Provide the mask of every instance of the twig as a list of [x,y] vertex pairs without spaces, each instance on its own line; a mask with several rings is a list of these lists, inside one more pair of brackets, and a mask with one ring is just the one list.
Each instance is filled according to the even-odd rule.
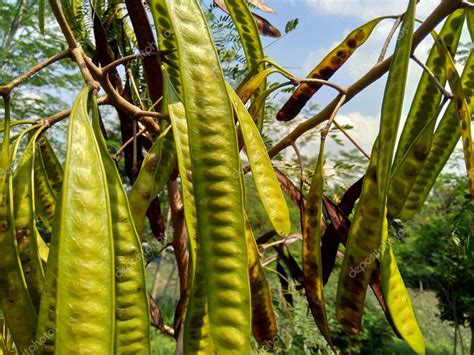
[[[38,120],[36,124],[39,125],[45,125],[49,127],[66,118],[70,115],[72,109],[69,109],[62,111],[55,114],[45,119]],[[104,96],[99,98],[98,99],[97,101],[98,105],[102,105],[109,104],[108,97]]]
[[98,91],[99,87],[98,83],[93,79],[86,65],[85,66],[84,58],[82,50],[77,42],[71,29],[61,9],[57,0],[49,0],[50,5],[54,15],[68,44],[68,46],[71,52],[71,55],[78,65],[84,80],[89,87],[94,91]]
[[464,1],[461,2],[459,7],[461,8],[474,9],[474,4]]
[[120,159],[119,156],[130,143],[132,143],[133,140],[137,138],[141,135],[147,131],[147,127],[143,128],[133,136],[126,141],[116,152],[112,157],[113,159],[117,161]]
[[346,96],[345,94],[340,95],[340,96],[339,100],[330,117],[325,127],[321,132],[321,139],[325,140],[329,132],[331,126],[339,110],[345,102]]
[[125,100],[115,89],[112,85],[107,75],[103,75],[102,70],[95,65],[87,56],[84,56],[85,61],[93,76],[101,85],[109,98],[111,104],[126,113],[132,118],[139,119],[150,132],[158,134],[160,133],[160,127],[151,117],[160,118],[167,118],[168,116],[157,112],[149,111],[145,111]]
[[163,53],[159,51],[156,51],[152,52],[141,52],[123,57],[118,59],[103,67],[102,70],[103,74],[107,74],[110,70],[122,64],[125,64],[131,61],[138,60],[142,59],[146,57],[160,56]]
[[70,50],[65,50],[32,67],[31,69],[12,80],[8,84],[4,85],[0,85],[0,95],[4,96],[10,94],[13,89],[41,70],[50,65],[58,61],[70,56]]
[[445,88],[439,81],[431,70],[421,61],[416,57],[414,53],[410,56],[428,75],[430,79],[438,88],[441,92],[446,98],[451,99],[454,97],[452,93],[448,92]]
[[[294,141],[309,130],[315,127],[329,118],[338,102],[340,98],[336,98],[317,114],[303,122],[296,127],[292,131],[269,150],[269,156],[273,157],[286,148]],[[442,1],[426,20],[421,24],[414,34],[413,39],[412,51],[418,46],[425,37],[429,35],[434,28],[447,16],[454,11],[460,6],[460,0],[455,1]],[[356,95],[383,76],[389,69],[394,55],[377,64],[368,72],[364,76],[347,88],[345,104],[351,100]]]
[[325,85],[333,88],[340,92],[341,94],[345,94],[347,91],[346,89],[342,87],[335,83],[326,80],[314,78],[306,78],[302,79],[293,77],[289,77],[296,85],[303,84],[301,83],[316,84]]
[[262,251],[263,252],[268,249],[275,246],[282,244],[286,247],[288,245],[294,242],[302,239],[302,235],[300,234],[296,234],[292,235],[274,242],[261,245],[260,248]]
[[334,120],[334,124],[348,139],[366,158],[370,160],[370,155],[366,153],[364,149],[351,137],[345,129]]
[[402,16],[398,16],[396,20],[391,29],[384,43],[380,54],[377,63],[378,63],[382,62],[386,54],[386,52],[391,41],[394,35],[396,30],[401,22],[402,18]]

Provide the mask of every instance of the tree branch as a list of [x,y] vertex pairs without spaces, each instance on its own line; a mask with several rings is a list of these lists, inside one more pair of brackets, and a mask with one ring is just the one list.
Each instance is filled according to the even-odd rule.
[[46,67],[58,61],[70,56],[70,50],[66,50],[61,52],[34,66],[29,70],[11,81],[7,84],[3,85],[0,85],[0,95],[4,96],[10,94],[13,89]]
[[[289,146],[302,135],[326,120],[330,117],[340,98],[335,98],[320,112],[299,125],[278,143],[269,150],[270,157],[273,157]],[[446,17],[451,13],[460,7],[461,0],[454,1],[442,1],[426,20],[421,24],[414,34],[413,41],[412,51],[418,46],[425,37],[429,35],[432,30]],[[360,79],[347,88],[346,100],[345,103],[349,102],[353,97],[379,79],[389,70],[393,57],[393,55],[382,62],[377,64],[367,73]]]

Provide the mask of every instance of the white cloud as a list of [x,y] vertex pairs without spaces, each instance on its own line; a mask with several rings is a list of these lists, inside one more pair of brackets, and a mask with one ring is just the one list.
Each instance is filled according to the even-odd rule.
[[[332,15],[338,15],[356,17],[366,20],[385,15],[397,15],[405,11],[408,3],[408,1],[392,0],[387,1],[379,0],[303,0],[318,13],[326,13]],[[441,0],[422,0],[417,7],[417,18],[425,18],[440,1]]]

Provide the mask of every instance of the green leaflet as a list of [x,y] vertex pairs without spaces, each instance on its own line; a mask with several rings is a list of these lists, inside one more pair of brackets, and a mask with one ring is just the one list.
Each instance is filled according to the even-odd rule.
[[[422,167],[429,152],[437,117],[441,108],[440,102],[442,94],[427,72],[423,71],[422,75],[398,144],[394,161],[387,206],[389,219],[397,217],[409,193],[413,183]],[[456,51],[460,38],[464,17],[464,11],[458,10],[449,16],[440,32],[440,36],[454,55]],[[436,45],[432,46],[426,65],[437,77],[442,85],[447,81],[443,64],[444,60]]]
[[291,230],[291,225],[288,208],[279,184],[276,178],[267,150],[258,130],[254,123],[252,118],[238,96],[228,84],[227,90],[234,107],[240,125],[246,148],[246,151],[256,188],[267,215],[275,230],[279,234],[283,236],[288,236]]
[[[142,163],[139,174],[131,189],[129,197],[131,210],[136,229],[139,235],[142,236],[143,232],[146,214],[148,208],[152,201],[156,196],[164,187],[171,174],[174,167],[174,155],[170,146],[170,127],[167,127],[160,135],[149,150]],[[166,141],[168,145],[166,150],[165,147]]]
[[411,53],[413,34],[415,16],[416,0],[410,0],[407,11],[404,16],[403,21],[398,38],[392,62],[390,68],[383,98],[379,138],[379,146],[377,168],[377,182],[380,192],[380,201],[381,205],[385,205],[389,186],[389,181],[393,155],[403,103],[409,63]]
[[[210,332],[216,353],[237,354],[248,353],[249,344],[251,308],[243,210],[243,187],[239,174],[234,174],[235,170],[240,171],[240,166],[235,128],[231,108],[217,54],[210,35],[206,20],[196,0],[172,1],[166,0],[167,14],[176,38],[181,82],[183,103],[186,109],[192,170],[190,176],[193,183],[197,217],[197,235],[202,263],[197,262],[197,269],[202,265],[208,307]],[[156,13],[164,10],[159,1],[152,1],[151,5]]]
[[128,201],[117,167],[107,151],[106,143],[101,132],[97,104],[94,96],[92,105],[93,117],[93,128],[107,176],[109,193],[114,241],[115,269],[115,305],[116,309],[115,330],[115,345],[114,352],[120,354],[129,353],[150,354],[150,340],[149,335],[150,313],[146,285],[144,261],[140,238],[135,228]]
[[43,34],[45,33],[44,23],[45,21],[45,4],[46,0],[40,0],[39,3],[38,19],[40,32]]
[[[456,103],[452,101],[448,106],[443,116],[436,129],[429,154],[423,167],[413,184],[412,188],[400,213],[400,218],[404,220],[412,218],[421,207],[426,199],[437,177],[446,163],[460,138],[459,119],[456,107]],[[464,90],[464,96],[471,112],[474,110],[473,90],[474,84],[474,52],[471,51],[461,77],[461,83]]]
[[303,275],[305,292],[311,312],[316,323],[322,334],[335,353],[336,352],[330,335],[324,298],[322,268],[321,245],[321,237],[322,233],[321,228],[323,203],[322,202],[324,186],[324,172],[323,167],[325,138],[321,137],[320,149],[316,169],[311,184],[310,192],[308,196],[306,208],[303,208],[302,225],[303,236],[302,249],[302,255]]
[[56,210],[45,284],[47,291],[42,296],[38,331],[47,331],[52,328],[55,333],[54,345],[55,353],[64,354],[72,353],[78,349],[88,353],[112,353],[114,348],[115,305],[113,233],[107,179],[99,148],[89,121],[88,105],[89,89],[85,87],[75,100],[70,117],[63,186]]

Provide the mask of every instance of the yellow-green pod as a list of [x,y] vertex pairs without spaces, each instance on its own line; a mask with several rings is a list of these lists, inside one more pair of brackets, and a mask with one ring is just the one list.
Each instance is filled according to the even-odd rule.
[[52,147],[45,134],[38,139],[39,152],[40,158],[45,169],[49,183],[55,194],[55,196],[58,196],[61,188],[63,176],[63,168]]
[[253,334],[258,343],[272,347],[275,337],[278,333],[278,328],[275,313],[273,308],[271,290],[265,275],[261,262],[254,236],[246,216],[246,235],[248,255],[249,274],[251,291],[252,313],[252,326]]
[[37,151],[34,161],[34,182],[35,190],[34,188],[35,213],[41,220],[46,228],[51,232],[54,220],[54,214],[57,196],[50,184],[42,158],[41,154]]
[[[437,177],[446,163],[460,138],[459,119],[456,104],[453,100],[448,106],[436,129],[433,139],[431,148],[425,163],[413,184],[413,185],[400,213],[400,218],[404,220],[412,218],[421,207],[426,199]],[[474,53],[472,50],[465,64],[463,73],[461,77],[461,83],[464,90],[464,96],[471,112],[474,111],[474,76]]]
[[382,288],[386,304],[394,325],[400,335],[417,354],[425,354],[425,347],[423,337],[419,326],[416,317],[410,297],[404,283],[396,262],[395,256],[388,240],[388,225],[387,218],[384,218],[383,227],[383,238],[380,263],[381,271]]
[[[146,213],[149,206],[160,190],[165,186],[168,179],[171,174],[174,165],[162,164],[161,160],[163,151],[164,142],[168,139],[167,134],[171,135],[170,129],[168,126],[156,140],[146,155],[142,163],[139,174],[131,189],[129,196],[131,211],[136,229],[141,238],[142,237],[145,221]],[[156,175],[162,172],[163,165],[167,165],[168,174],[166,179],[160,179],[159,184],[157,184]]]
[[188,130],[185,109],[176,92],[172,84],[167,71],[163,70],[164,85],[164,103],[163,107],[167,110],[171,121],[176,147],[178,167],[180,174],[185,218],[188,235],[190,259],[188,278],[188,301],[185,318],[183,344],[185,353],[197,352],[195,353],[212,353],[213,346],[210,334],[209,321],[207,311],[207,297],[205,291],[205,280],[202,271],[202,266],[198,268],[197,265],[198,260],[197,256],[200,249],[196,239],[196,212],[191,171],[191,159],[189,147]]
[[[227,90],[234,107],[241,129],[242,134],[245,144],[253,179],[255,183],[258,194],[268,217],[273,227],[278,234],[284,236],[288,236],[291,230],[291,225],[288,207],[275,174],[263,140],[252,118],[237,94],[233,90],[228,84]],[[236,174],[241,173],[237,171]]]
[[15,231],[13,201],[12,166],[9,149],[10,149],[9,141],[10,129],[9,125],[10,117],[10,104],[9,100],[5,100],[5,127],[0,158],[0,170],[3,174],[0,177],[0,249],[2,253],[0,260],[0,305],[5,319],[6,325],[10,330],[18,351],[26,351],[35,339],[37,316],[36,311],[29,295],[26,282],[24,277],[15,236]]
[[[442,95],[438,87],[427,72],[423,71],[397,146],[393,167],[387,206],[389,220],[397,217],[409,193],[417,174],[421,170],[429,152],[438,115],[442,107],[440,103]],[[440,32],[440,36],[453,55],[456,51],[462,30],[462,25],[465,16],[463,10],[458,10],[449,16]],[[443,59],[436,45],[433,45],[425,65],[436,75],[440,83],[444,85],[446,81]]]
[[37,241],[38,232],[36,226],[34,208],[34,161],[38,135],[42,132],[38,129],[33,135],[28,143],[19,163],[13,178],[13,196],[16,238],[23,271],[31,299],[36,309],[38,309],[43,287],[44,276],[44,272],[39,252]]
[[409,62],[411,54],[415,16],[416,0],[409,0],[409,5],[405,13],[390,67],[383,98],[379,136],[379,143],[377,167],[377,181],[380,192],[380,198],[379,203],[385,207],[388,192],[393,156],[402,109],[407,78]]
[[178,46],[177,39],[169,18],[167,5],[165,1],[157,1],[152,9],[155,22],[160,49],[170,51],[163,66],[164,88],[163,108],[168,111],[172,126],[174,139],[176,143],[176,152],[180,176],[185,219],[188,237],[190,258],[188,274],[187,295],[187,303],[183,333],[183,345],[185,353],[200,353],[204,354],[213,352],[213,344],[210,335],[205,279],[202,270],[203,266],[197,267],[198,259],[196,255],[200,254],[198,242],[196,238],[196,228],[197,222],[192,177],[191,159],[189,146],[188,129],[184,107],[181,101],[182,91],[179,52],[175,50]]
[[324,185],[324,148],[325,138],[321,138],[320,149],[317,164],[311,184],[311,186],[302,218],[302,231],[303,235],[302,248],[303,283],[310,310],[317,325],[325,339],[331,347],[335,351],[330,334],[324,298],[322,269],[321,244],[321,238],[322,232],[321,227],[323,203],[322,204]]
[[[350,57],[355,51],[359,47],[367,40],[375,27],[379,22],[388,17],[380,17],[369,22],[359,27],[353,31],[335,48],[309,73],[308,78],[328,80]],[[280,110],[277,114],[277,120],[282,121],[288,121],[294,118],[302,109],[309,100],[319,89],[323,85],[317,84],[302,83],[297,89]]]
[[366,293],[371,274],[375,266],[375,262],[381,241],[382,225],[383,217],[379,200],[379,192],[377,184],[377,153],[378,139],[373,147],[369,164],[364,180],[360,198],[356,208],[347,240],[344,257],[339,275],[336,302],[336,315],[345,331],[352,335],[360,332],[362,315]]
[[435,42],[440,52],[444,58],[445,68],[449,85],[453,93],[457,113],[460,121],[462,145],[463,144],[464,157],[468,179],[468,184],[472,199],[474,196],[474,159],[472,143],[471,124],[471,111],[465,99],[463,87],[459,76],[456,69],[454,61],[448,50],[437,34],[433,30],[432,34],[435,40]]
[[[182,89],[182,97],[186,112],[192,170],[190,176],[193,183],[197,220],[197,236],[202,263],[198,261],[197,268],[201,266],[205,280],[210,332],[214,348],[217,353],[234,354],[248,353],[249,349],[251,314],[250,295],[243,204],[243,183],[240,177],[240,164],[235,127],[232,111],[217,53],[211,38],[206,19],[197,0],[172,1],[165,0],[170,27],[176,38]],[[150,2],[154,12],[164,11],[159,0]]]
[[112,220],[112,226],[114,238],[115,272],[115,343],[114,354],[150,354],[150,314],[146,283],[143,253],[140,238],[134,226],[129,204],[117,167],[107,151],[106,143],[102,135],[100,127],[97,104],[95,98],[92,105],[93,117],[93,126],[96,139],[98,143],[102,159],[107,176]]
[[114,351],[115,320],[114,249],[112,222],[106,172],[102,160],[99,147],[89,120],[88,103],[90,91],[86,88],[80,92],[73,105],[69,125],[66,157],[63,183],[56,211],[51,242],[50,257],[53,266],[46,269],[46,286],[52,286],[51,290],[43,294],[39,329],[44,329],[52,317],[55,331],[54,354],[71,354],[76,352],[109,354]]

